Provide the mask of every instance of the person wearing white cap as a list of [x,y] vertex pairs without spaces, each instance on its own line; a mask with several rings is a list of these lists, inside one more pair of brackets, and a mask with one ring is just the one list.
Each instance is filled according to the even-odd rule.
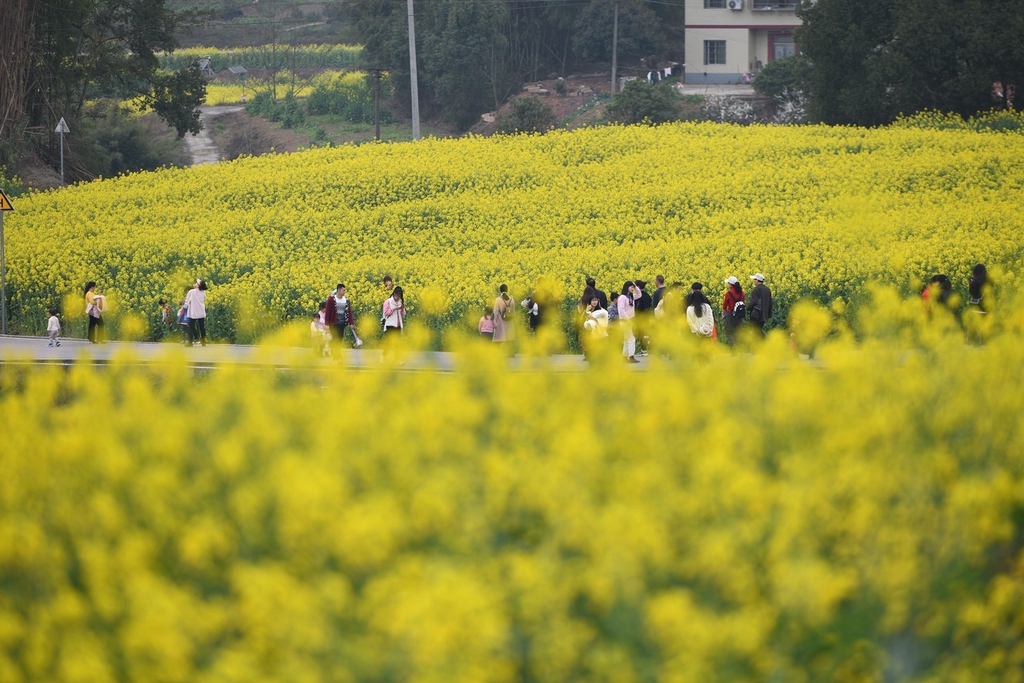
[[745,295],[738,280],[735,276],[731,276],[724,281],[728,286],[722,305],[723,328],[726,342],[731,345],[735,343],[735,335],[736,331],[745,318]]
[[772,295],[770,290],[764,283],[765,277],[762,273],[758,273],[750,277],[755,284],[752,290],[749,304],[750,320],[760,330],[763,336],[764,330],[764,325],[771,316],[772,310]]

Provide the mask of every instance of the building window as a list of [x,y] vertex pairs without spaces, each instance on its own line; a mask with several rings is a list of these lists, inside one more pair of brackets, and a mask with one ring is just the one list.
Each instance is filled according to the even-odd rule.
[[704,65],[721,64],[726,64],[726,40],[706,40],[704,43]]
[[704,0],[704,9],[712,9],[717,8],[722,9],[726,8],[726,0]]

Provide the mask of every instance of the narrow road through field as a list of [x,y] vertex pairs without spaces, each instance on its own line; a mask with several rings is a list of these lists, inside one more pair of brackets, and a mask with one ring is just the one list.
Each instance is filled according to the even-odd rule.
[[[184,356],[190,366],[204,368],[234,365],[285,368],[316,368],[325,369],[338,366],[367,370],[393,366],[383,360],[379,349],[337,349],[333,358],[314,357],[311,349],[303,347],[264,346],[212,343],[205,347],[197,345],[187,348],[177,342],[111,342],[95,345],[83,339],[71,338],[62,339],[60,347],[48,347],[46,337],[0,336],[0,365],[43,364],[67,365],[74,363],[101,365],[117,360],[143,364],[163,362]],[[536,358],[519,355],[509,360],[510,369],[527,370],[542,368],[563,371],[584,371],[589,367],[582,355],[565,354]],[[459,355],[448,352],[409,352],[403,355],[402,370],[433,370],[450,371],[457,367]],[[644,359],[636,368],[645,368],[648,362]]]
[[205,105],[200,108],[200,119],[203,124],[203,128],[198,135],[186,135],[184,139],[194,166],[199,165],[217,163],[221,160],[221,153],[210,137],[208,128],[212,119],[218,116],[244,110],[244,105],[212,106]]

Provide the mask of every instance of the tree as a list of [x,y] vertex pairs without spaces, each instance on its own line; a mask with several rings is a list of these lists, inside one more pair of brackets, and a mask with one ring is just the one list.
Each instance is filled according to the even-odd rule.
[[[612,5],[606,0],[594,0],[582,4],[574,0],[437,0],[416,5],[417,44],[420,74],[420,101],[423,112],[442,112],[447,121],[463,129],[477,121],[480,113],[497,107],[518,90],[525,81],[563,74],[577,62],[610,59],[612,31]],[[408,107],[409,89],[407,14],[405,4],[391,0],[342,0],[346,12],[353,20],[363,45],[367,65],[391,68],[397,98]],[[623,1],[620,17],[620,59],[664,53],[668,46],[664,24],[680,24],[678,3],[656,4],[654,12],[641,3]]]
[[[664,49],[666,35],[656,14],[644,4],[637,2],[621,2],[619,16],[618,55],[620,60],[638,59]],[[611,61],[614,8],[614,2],[590,2],[576,21],[572,41],[574,53],[581,59],[588,61]]]
[[612,101],[606,108],[608,118],[612,121],[623,124],[646,123],[661,123],[677,119],[679,114],[676,98],[667,85],[651,85],[645,80],[636,79],[626,83],[621,92],[615,95]]
[[445,12],[427,12],[422,31],[422,73],[435,101],[442,104],[445,120],[459,129],[466,129],[479,120],[480,113],[498,106],[497,92],[503,91],[503,75],[489,71],[498,56],[504,54],[505,40],[502,30],[507,8],[490,0],[444,0]]
[[813,67],[805,57],[795,56],[769,62],[756,76],[752,86],[757,93],[768,97],[779,98],[796,92],[805,93],[810,89],[810,83]]
[[152,79],[151,90],[143,97],[146,104],[153,109],[158,116],[175,129],[179,138],[183,137],[187,132],[198,133],[202,127],[199,108],[205,100],[206,92],[206,82],[201,73],[197,62],[188,67],[169,73],[158,73]]
[[43,0],[14,0],[11,8],[0,15],[0,44],[19,46],[17,57],[4,65],[4,75],[0,82],[0,99],[7,104],[0,119],[0,136],[9,140],[12,129],[21,124],[47,133],[61,116],[73,125],[79,118],[87,101],[98,97],[142,97],[180,136],[201,130],[196,108],[205,96],[205,83],[194,68],[188,67],[174,74],[160,73],[156,51],[172,51],[176,46],[175,31],[198,15],[192,12],[176,12],[167,8],[164,0],[65,0],[56,3]]
[[[1002,83],[1007,94],[1015,84],[1024,83],[1024,49],[1019,38],[1024,27],[1024,4],[1014,0],[819,0],[815,3],[804,3],[798,11],[804,23],[796,34],[803,53],[812,63],[810,92],[812,116],[825,122],[870,125],[886,124],[901,114],[910,114],[927,108],[967,116],[992,106],[993,83]],[[1003,106],[1010,106],[1010,100],[1004,97]]]
[[545,132],[551,129],[557,123],[553,108],[536,96],[517,97],[512,100],[507,111],[502,114],[498,121],[498,130],[503,133],[538,132]]

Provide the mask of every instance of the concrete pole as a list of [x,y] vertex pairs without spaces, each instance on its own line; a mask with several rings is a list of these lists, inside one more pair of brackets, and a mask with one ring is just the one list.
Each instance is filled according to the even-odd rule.
[[619,6],[619,0],[615,0],[614,7],[613,32],[612,58],[611,87],[610,91],[613,96],[616,93],[617,87],[617,42],[618,28]]
[[375,135],[376,141],[380,141],[380,108],[381,86],[381,79],[382,73],[380,69],[374,70],[375,84],[375,109],[374,113]]
[[420,140],[420,120],[418,94],[418,77],[416,53],[415,28],[413,0],[407,0],[408,18],[408,25],[410,61],[410,77],[413,137],[414,140]]

